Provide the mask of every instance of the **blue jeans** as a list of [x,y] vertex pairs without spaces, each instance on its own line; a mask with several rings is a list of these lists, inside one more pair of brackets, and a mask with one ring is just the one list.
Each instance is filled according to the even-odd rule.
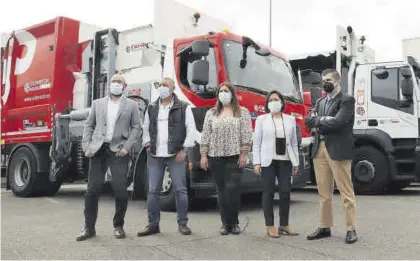
[[186,162],[178,162],[175,160],[175,156],[171,157],[154,157],[148,152],[147,162],[148,172],[148,186],[149,188],[147,200],[148,210],[148,221],[150,227],[158,227],[160,220],[160,194],[162,186],[165,169],[168,167],[172,183],[173,189],[175,190],[177,214],[177,221],[179,225],[186,225],[188,222],[188,198],[186,178]]

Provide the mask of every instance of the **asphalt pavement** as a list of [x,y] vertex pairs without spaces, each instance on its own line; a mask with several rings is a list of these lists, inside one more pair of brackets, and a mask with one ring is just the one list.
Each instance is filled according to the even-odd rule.
[[[138,230],[144,227],[147,221],[146,201],[130,201],[126,217],[126,225],[127,239],[117,239],[113,237],[112,221],[114,206],[113,198],[107,194],[101,197],[97,227],[97,237],[87,241],[79,242],[74,241],[83,225],[83,195],[86,185],[65,185],[55,197],[25,198],[17,198],[9,191],[1,188],[1,259],[149,259],[312,259],[391,259],[420,259],[420,186],[415,186],[393,195],[357,196],[357,223],[359,240],[356,244],[348,245],[344,243],[345,227],[344,217],[339,194],[334,195],[335,226],[331,238],[308,242],[305,237],[316,228],[318,217],[318,196],[314,187],[292,192],[291,224],[301,235],[294,237],[268,238],[265,231],[264,222],[260,201],[249,197],[243,199],[240,220],[243,233],[238,236],[233,235],[223,236],[219,235],[220,221],[215,198],[195,202],[189,215],[191,228],[194,233],[190,236],[182,236],[177,232],[176,213],[161,212],[161,234],[140,238],[136,236]],[[279,215],[276,210],[276,223]]]

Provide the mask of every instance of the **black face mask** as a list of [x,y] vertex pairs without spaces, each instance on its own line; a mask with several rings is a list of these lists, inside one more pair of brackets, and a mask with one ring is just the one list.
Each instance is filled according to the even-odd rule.
[[323,85],[324,91],[328,93],[331,93],[334,89],[334,84],[330,82],[324,82]]

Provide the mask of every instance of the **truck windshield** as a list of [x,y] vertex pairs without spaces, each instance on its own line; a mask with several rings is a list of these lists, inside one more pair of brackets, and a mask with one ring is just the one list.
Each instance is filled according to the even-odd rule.
[[255,53],[255,48],[251,46],[248,46],[246,64],[245,68],[240,68],[240,62],[243,57],[243,47],[241,43],[229,40],[222,40],[223,52],[227,76],[228,80],[233,84],[241,88],[249,89],[264,94],[274,90],[280,91],[290,101],[301,102],[301,96],[298,84],[293,75],[290,64],[277,56],[271,55],[264,57]]

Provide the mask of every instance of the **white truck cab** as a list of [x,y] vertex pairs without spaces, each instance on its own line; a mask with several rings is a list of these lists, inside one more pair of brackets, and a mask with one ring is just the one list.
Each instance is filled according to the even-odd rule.
[[[402,189],[414,181],[416,177],[416,146],[419,135],[419,115],[420,93],[413,66],[406,61],[384,62],[374,62],[375,55],[372,49],[365,45],[365,37],[357,37],[351,27],[344,28],[337,26],[337,46],[336,50],[326,55],[325,54],[312,55],[305,57],[289,58],[293,68],[298,75],[302,72],[308,73],[319,73],[328,68],[336,68],[342,75],[342,90],[355,98],[355,109],[354,138],[356,151],[352,166],[352,177],[356,193],[363,194]],[[308,90],[312,96],[321,93]],[[320,97],[311,97],[312,101]]]
[[[403,59],[407,61],[412,67],[415,73],[417,81],[417,84],[420,85],[420,36],[415,38],[403,39],[402,43],[403,55]],[[417,174],[417,178],[420,182],[420,135],[419,137],[418,144],[416,149],[417,159],[417,168],[416,172]],[[419,126],[419,136],[420,134],[420,106],[418,106]],[[418,93],[420,93],[420,90],[418,90]]]

